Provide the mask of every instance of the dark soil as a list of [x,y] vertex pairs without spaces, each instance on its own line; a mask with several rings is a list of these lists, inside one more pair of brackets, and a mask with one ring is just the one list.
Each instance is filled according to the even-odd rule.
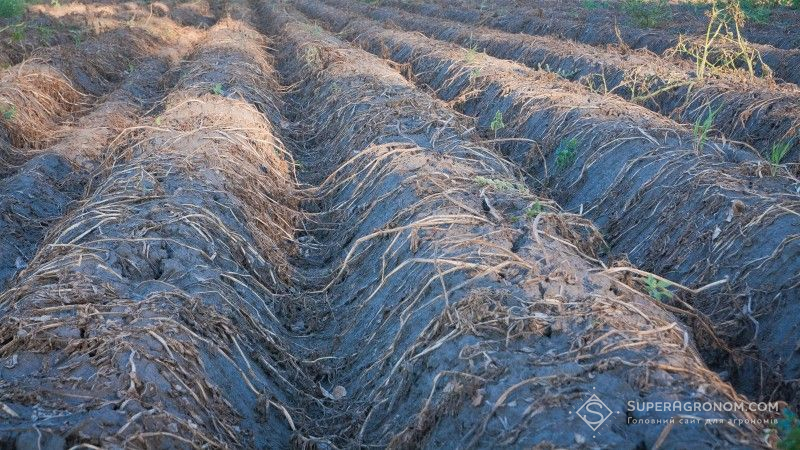
[[[33,120],[0,126],[0,215],[2,262],[0,307],[0,448],[89,448],[768,448],[779,439],[764,421],[776,415],[746,411],[691,413],[700,420],[688,423],[631,423],[631,419],[667,422],[675,412],[627,411],[627,402],[745,402],[759,397],[795,401],[792,369],[776,362],[790,352],[775,323],[795,326],[787,299],[797,296],[798,183],[785,168],[768,165],[757,152],[714,135],[699,142],[689,128],[614,95],[598,95],[562,77],[379,24],[308,0],[294,2],[321,22],[314,24],[286,3],[269,0],[132,4],[103,0],[86,9],[147,8],[151,28],[114,28],[67,53],[58,45],[38,70],[58,75],[77,95],[74,108],[52,116],[46,107]],[[594,433],[575,412],[593,394],[611,408],[608,420]],[[178,10],[187,10],[192,27],[174,25]],[[98,94],[79,74],[99,73]],[[765,386],[747,386],[757,370],[763,371]],[[725,276],[728,280],[699,291],[692,288]],[[668,284],[667,295],[647,285],[655,280]],[[205,31],[202,17],[216,22]]]
[[[644,48],[661,55],[675,47],[679,36],[674,33],[651,29],[643,29],[609,21],[598,23],[585,20],[564,18],[552,19],[545,17],[542,9],[533,9],[527,8],[486,13],[478,10],[466,10],[462,7],[451,5],[445,6],[433,3],[417,4],[388,0],[388,4],[409,9],[423,15],[455,20],[477,25],[485,25],[512,33],[523,33],[535,35],[550,35],[587,44],[601,46],[617,44],[621,41],[630,48]],[[800,84],[800,49],[781,49],[765,44],[752,44],[759,52],[764,63],[771,69],[775,77],[790,83]],[[700,39],[700,36],[689,36],[693,39]],[[759,74],[765,73],[761,68]]]
[[[596,92],[616,94],[683,123],[692,124],[704,121],[712,112],[714,133],[719,133],[730,139],[746,142],[767,158],[774,146],[789,142],[790,148],[782,161],[791,164],[794,172],[800,171],[800,116],[796,112],[800,99],[800,90],[791,85],[776,85],[767,81],[749,78],[738,73],[701,80],[694,78],[694,67],[687,62],[676,61],[674,65],[644,50],[600,49],[583,44],[571,43],[545,36],[533,36],[500,32],[487,28],[468,27],[442,19],[433,20],[392,8],[373,8],[357,4],[358,11],[387,23],[422,32],[431,37],[455,43],[499,58],[517,61],[535,69],[550,71],[570,80],[578,81]],[[333,2],[340,8],[331,23],[332,29],[341,30],[355,17],[342,10],[349,2]],[[308,2],[303,7],[323,8],[322,4]]]
[[[506,126],[497,132],[501,150],[528,170],[534,187],[546,188],[560,204],[572,211],[582,211],[601,228],[615,255],[628,257],[632,263],[687,286],[699,286],[727,278],[727,283],[691,300],[697,309],[708,315],[737,356],[720,362],[712,355],[710,360],[726,371],[739,389],[757,397],[796,399],[792,381],[796,374],[794,344],[785,339],[784,331],[799,326],[791,322],[793,304],[784,301],[798,296],[797,271],[786,266],[800,262],[794,230],[798,228],[798,200],[795,180],[759,176],[747,154],[719,143],[700,151],[692,146],[692,136],[661,118],[643,111],[630,115],[630,108],[584,91],[554,75],[529,70],[513,64],[485,57],[467,63],[464,50],[426,39],[415,34],[385,30],[367,21],[353,21],[344,32],[370,50],[406,66],[409,73],[467,114],[477,117],[480,128],[491,134],[490,125],[499,110]],[[570,151],[568,164],[560,165],[558,151]],[[559,150],[573,138],[574,149]],[[753,346],[758,353],[742,362]],[[769,381],[761,382],[767,372]]]

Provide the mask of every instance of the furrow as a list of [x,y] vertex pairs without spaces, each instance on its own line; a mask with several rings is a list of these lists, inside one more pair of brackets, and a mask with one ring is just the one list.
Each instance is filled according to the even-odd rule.
[[800,201],[795,180],[766,176],[752,163],[704,149],[689,133],[645,110],[632,114],[630,105],[617,105],[612,99],[588,93],[557,77],[486,56],[468,62],[468,51],[411,33],[381,29],[366,21],[352,21],[343,33],[369,50],[403,65],[405,71],[463,112],[476,118],[485,135],[496,135],[498,146],[531,174],[531,182],[553,193],[553,198],[569,210],[581,212],[599,226],[610,245],[613,254],[630,259],[635,265],[691,288],[713,283],[713,287],[687,297],[694,307],[711,318],[730,349],[707,357],[729,376],[739,390],[757,398],[777,398],[798,403],[795,383],[800,366],[793,343],[785,338],[785,331],[799,326],[791,299],[798,297],[800,265]]
[[[700,385],[710,386],[705,392],[713,398],[733,398],[734,392],[705,367],[691,344],[685,345],[686,329],[659,304],[603,270],[589,253],[598,235],[590,223],[529,192],[494,152],[471,140],[470,123],[413,86],[383,62],[264,1],[260,13],[268,32],[276,38],[277,64],[286,84],[296,86],[292,95],[306,153],[318,162],[304,170],[328,170],[319,186],[321,215],[305,225],[309,232],[301,249],[317,275],[320,261],[324,266],[316,291],[330,307],[331,331],[314,334],[330,347],[328,367],[320,383],[340,412],[316,418],[302,446],[439,446],[548,445],[565,448],[575,443],[575,433],[551,431],[557,422],[568,430],[581,419],[566,413],[591,392],[614,400],[636,394],[644,382],[652,399],[692,397]],[[612,447],[627,442],[656,443],[659,429],[625,424],[626,418],[619,414],[605,437]],[[670,446],[695,445],[699,442],[721,442],[702,427],[677,427],[665,438]],[[738,437],[740,445],[759,446],[758,439],[746,432]],[[667,377],[665,383],[645,381],[644,374],[652,370]]]
[[[709,117],[714,133],[720,133],[727,138],[749,144],[767,159],[773,150],[788,143],[789,149],[780,161],[792,164],[795,174],[800,168],[800,117],[796,112],[800,104],[800,90],[790,85],[776,85],[767,81],[739,76],[699,79],[695,78],[691,64],[672,63],[645,51],[621,53],[576,43],[566,43],[555,38],[505,33],[482,27],[468,27],[442,19],[433,20],[392,8],[378,8],[334,0],[329,2],[337,7],[338,22],[332,24],[337,31],[345,27],[349,16],[345,8],[357,8],[358,12],[384,22],[424,33],[430,37],[455,43],[475,50],[475,58],[481,51],[498,58],[516,61],[535,69],[550,71],[570,80],[577,81],[595,92],[616,94],[683,123],[700,125]],[[302,8],[314,10],[326,7],[319,2],[303,2]]]
[[0,367],[1,401],[5,417],[0,424],[1,445],[61,447],[189,448],[275,447],[287,443],[303,413],[284,406],[291,394],[295,403],[306,398],[298,393],[306,369],[296,351],[290,351],[276,313],[287,294],[281,281],[289,278],[289,268],[283,261],[295,251],[292,236],[297,218],[291,165],[269,119],[277,119],[278,104],[264,37],[241,23],[227,20],[215,26],[181,69],[176,89],[165,98],[163,109],[124,132],[113,167],[85,200],[50,232],[46,243],[13,286],[0,297],[0,356],[6,363]]

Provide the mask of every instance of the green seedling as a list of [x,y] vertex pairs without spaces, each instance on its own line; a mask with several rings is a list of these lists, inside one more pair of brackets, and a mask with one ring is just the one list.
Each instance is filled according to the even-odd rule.
[[543,208],[540,202],[537,200],[534,204],[526,209],[524,214],[527,219],[533,219],[543,212]]
[[477,60],[478,56],[478,50],[477,45],[473,45],[468,48],[464,58],[465,62],[469,63],[473,63]]
[[41,41],[45,43],[49,43],[54,34],[54,30],[50,27],[46,26],[38,26],[37,31],[40,37]]
[[713,110],[709,109],[706,115],[697,118],[693,126],[693,134],[696,139],[696,150],[698,151],[703,148],[708,139],[709,134],[713,126],[713,123],[717,114],[721,108],[721,106]]
[[773,144],[769,154],[769,161],[771,164],[771,168],[772,176],[775,176],[783,160],[788,153],[792,143],[792,140],[789,141],[781,142]]
[[501,111],[496,111],[496,112],[490,124],[490,128],[494,133],[497,138],[497,132],[505,127],[503,119],[503,115]]
[[50,4],[51,4],[52,7],[61,7],[61,5],[60,0],[51,0]]
[[543,66],[540,62],[539,69],[549,72],[554,73],[565,79],[570,80],[580,71],[577,69],[572,70],[556,69],[552,69],[546,62]]
[[211,92],[212,94],[222,96],[223,94],[223,87],[221,83],[217,83],[211,88]]
[[480,74],[480,68],[474,68],[470,70],[469,76],[469,80],[470,82],[474,82],[478,77]]
[[75,46],[80,46],[83,41],[83,34],[81,30],[76,29],[73,29],[69,31],[69,33]]
[[24,39],[27,27],[26,23],[19,23],[21,24],[14,25],[11,30],[11,38],[12,42],[19,43]]
[[672,283],[657,278],[651,274],[644,279],[645,286],[649,295],[653,298],[659,301],[672,298],[673,293],[668,290]]
[[563,170],[573,165],[577,157],[577,151],[579,144],[578,138],[573,137],[571,138],[562,140],[555,152],[556,158],[556,167]]
[[0,107],[0,112],[5,120],[11,120],[15,118],[17,113],[17,109],[15,105],[6,105]]

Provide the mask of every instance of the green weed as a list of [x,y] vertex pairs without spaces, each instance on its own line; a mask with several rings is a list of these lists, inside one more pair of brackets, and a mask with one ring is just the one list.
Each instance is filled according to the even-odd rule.
[[21,42],[25,37],[26,30],[28,25],[24,22],[19,24],[14,25],[11,30],[11,38],[12,42],[17,43]]
[[5,18],[9,18],[21,15],[24,11],[25,7],[25,0],[0,0],[0,17]]
[[657,27],[670,18],[671,14],[669,8],[668,0],[623,0],[621,6],[623,11],[637,24],[642,27],[651,28]]
[[713,126],[713,123],[717,114],[721,108],[721,106],[713,110],[709,110],[706,115],[707,116],[697,118],[693,126],[693,134],[696,139],[696,150],[699,152],[708,140],[708,136]]
[[695,62],[696,69],[695,76],[699,79],[703,79],[708,72],[724,70],[735,70],[744,65],[751,77],[756,77],[756,68],[759,64],[764,77],[771,77],[772,71],[764,62],[759,51],[746,40],[741,31],[748,17],[739,1],[734,0],[726,3],[712,3],[711,9],[705,13],[709,20],[704,37],[701,41],[690,40],[680,34],[677,45],[670,53],[690,56]]
[[496,111],[493,119],[490,124],[490,128],[495,134],[495,139],[497,136],[497,132],[502,129],[505,128],[505,124],[503,120],[503,116],[501,111]]
[[546,62],[543,66],[540,62],[539,69],[542,70],[557,74],[561,77],[568,80],[572,80],[573,78],[579,71],[578,69],[568,71],[563,69],[552,69]]
[[477,45],[473,45],[468,48],[464,58],[465,62],[470,63],[470,64],[475,62],[478,58],[479,53],[478,50]]
[[472,69],[471,70],[469,74],[469,80],[471,83],[475,81],[478,77],[480,74],[480,68],[477,67]]
[[5,106],[0,106],[0,113],[5,120],[13,120],[17,113],[17,109],[15,105],[3,105]]
[[526,209],[524,214],[527,219],[533,219],[543,212],[543,208],[540,202],[536,201],[533,205]]
[[61,5],[60,0],[51,0],[50,4],[51,4],[52,7],[61,7]]
[[46,26],[38,26],[36,28],[42,42],[46,43],[50,42],[54,34],[53,28]]
[[556,158],[556,162],[555,160],[556,167],[563,170],[571,166],[575,161],[577,157],[577,151],[579,144],[578,138],[573,137],[571,138],[562,140],[555,152]]
[[788,153],[790,148],[792,144],[792,140],[788,140],[790,141],[786,141],[773,144],[773,145],[768,156],[772,167],[771,171],[773,176],[775,176],[783,160]]
[[211,93],[221,96],[223,95],[223,87],[221,83],[216,83],[211,89]]
[[659,301],[672,298],[673,293],[667,289],[671,286],[671,283],[657,278],[650,274],[643,280],[648,293],[651,297]]

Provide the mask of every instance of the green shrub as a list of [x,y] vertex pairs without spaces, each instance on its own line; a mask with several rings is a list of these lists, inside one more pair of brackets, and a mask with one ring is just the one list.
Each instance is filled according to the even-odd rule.
[[4,18],[8,18],[21,15],[24,11],[25,7],[25,0],[0,0],[0,17]]

